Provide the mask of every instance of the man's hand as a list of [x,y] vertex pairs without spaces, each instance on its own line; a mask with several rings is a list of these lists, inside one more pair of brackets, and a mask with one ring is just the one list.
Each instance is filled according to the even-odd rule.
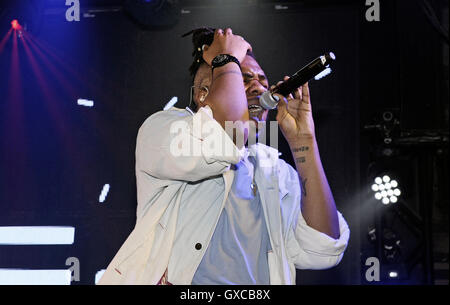
[[[281,128],[282,132],[288,143],[298,142],[304,140],[308,140],[315,139],[314,121],[313,120],[308,82],[301,87],[295,90],[294,95],[290,94],[287,98],[278,94],[274,94],[280,98],[277,109],[278,111],[276,118]],[[289,76],[285,76],[284,81],[288,80]]]
[[248,50],[252,50],[250,45],[243,37],[233,34],[231,29],[227,28],[224,32],[222,29],[216,29],[214,36],[214,40],[210,46],[205,45],[203,52],[203,57],[206,63],[211,66],[211,62],[217,55],[224,54],[228,54],[233,56],[237,58],[241,62],[243,61],[246,55]]
[[[302,190],[301,211],[304,218],[309,226],[336,239],[340,236],[338,217],[333,196],[331,191],[321,162],[315,134],[308,83],[307,83],[295,91],[293,97],[291,94],[286,98],[278,94],[276,94],[280,99],[278,106],[277,120],[285,137],[289,144],[300,180]],[[284,81],[290,78],[285,76]]]

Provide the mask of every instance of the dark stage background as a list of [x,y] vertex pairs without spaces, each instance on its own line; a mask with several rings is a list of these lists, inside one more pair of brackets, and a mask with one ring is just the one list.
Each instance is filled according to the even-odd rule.
[[[173,96],[178,97],[177,107],[188,106],[191,81],[188,71],[192,49],[190,38],[180,38],[183,33],[200,26],[229,27],[252,43],[255,55],[273,84],[294,72],[324,52],[333,51],[337,57],[330,76],[310,83],[312,102],[322,160],[338,207],[348,222],[351,230],[350,242],[342,262],[334,269],[318,271],[298,271],[297,284],[448,284],[448,105],[448,44],[425,12],[424,3],[429,4],[448,31],[448,1],[380,1],[380,22],[367,22],[365,1],[181,1],[179,19],[175,26],[150,30],[142,28],[122,9],[121,1],[81,1],[81,21],[66,22],[64,1],[51,0],[40,12],[30,13],[44,16],[36,25],[30,23],[25,39],[10,37],[0,48],[0,226],[74,226],[76,239],[72,245],[0,245],[0,268],[41,269],[66,269],[66,258],[77,257],[80,263],[80,279],[71,284],[94,284],[96,272],[105,268],[134,227],[136,206],[134,159],[135,142],[138,128],[149,115],[162,109]],[[374,177],[386,169],[397,175],[403,194],[397,206],[384,206],[374,198],[370,188]],[[370,282],[366,276],[368,256],[380,258],[382,272],[380,281]],[[282,157],[293,165],[288,148],[280,134],[279,141]],[[111,184],[105,203],[98,202],[104,184]],[[93,108],[76,105],[79,98],[94,100]],[[390,242],[396,244],[397,253],[388,255],[385,245]],[[388,278],[387,273],[394,268],[400,272],[399,278]],[[1,22],[8,24],[12,17],[3,13]],[[8,32],[10,26],[2,28],[1,37]]]

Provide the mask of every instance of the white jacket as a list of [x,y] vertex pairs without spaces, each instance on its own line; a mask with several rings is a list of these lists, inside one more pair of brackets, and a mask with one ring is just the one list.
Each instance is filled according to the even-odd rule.
[[[349,229],[342,215],[338,212],[340,236],[337,240],[308,226],[302,216],[300,205],[301,191],[297,171],[278,157],[278,151],[270,147],[260,144],[253,145],[247,150],[239,151],[220,125],[213,119],[211,110],[207,105],[194,114],[187,110],[173,108],[153,114],[143,124],[138,133],[136,151],[137,198],[138,202],[136,226],[109,265],[98,284],[156,284],[168,269],[168,281],[174,284],[190,284],[197,268],[209,244],[233,181],[234,172],[230,170],[230,165],[238,163],[245,153],[253,154],[256,158],[255,179],[260,195],[272,249],[268,254],[268,259],[271,284],[295,284],[295,268],[304,269],[325,269],[337,265],[342,258],[349,238]],[[223,145],[233,154],[213,155],[200,148],[201,153],[194,156],[174,156],[172,151],[176,135],[170,132],[174,122],[184,122],[189,127],[180,138],[199,148],[209,143],[204,135],[200,135],[192,129],[194,122],[207,123],[215,127],[210,137],[223,139]],[[202,245],[200,251],[194,246],[198,244]]]

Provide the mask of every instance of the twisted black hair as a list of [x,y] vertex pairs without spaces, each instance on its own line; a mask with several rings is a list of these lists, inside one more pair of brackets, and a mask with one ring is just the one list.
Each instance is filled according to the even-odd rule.
[[[215,28],[207,27],[202,27],[190,31],[182,35],[182,38],[192,34],[193,50],[192,55],[194,60],[189,68],[189,71],[192,77],[194,78],[201,64],[205,62],[203,58],[203,51],[202,49],[203,45],[211,45],[214,39]],[[247,54],[254,58],[254,54],[250,51],[248,51]]]
[[215,29],[208,27],[202,27],[190,31],[181,36],[185,37],[192,34],[193,51],[192,54],[194,60],[189,68],[189,71],[192,77],[194,78],[201,64],[204,63],[202,46],[206,44],[207,45],[211,45],[214,39],[214,35]]

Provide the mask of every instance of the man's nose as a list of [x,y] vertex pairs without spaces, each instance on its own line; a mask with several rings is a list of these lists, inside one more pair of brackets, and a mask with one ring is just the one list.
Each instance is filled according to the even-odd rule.
[[252,96],[256,96],[260,95],[267,90],[260,82],[256,80],[252,80],[248,89],[247,88],[247,93]]

